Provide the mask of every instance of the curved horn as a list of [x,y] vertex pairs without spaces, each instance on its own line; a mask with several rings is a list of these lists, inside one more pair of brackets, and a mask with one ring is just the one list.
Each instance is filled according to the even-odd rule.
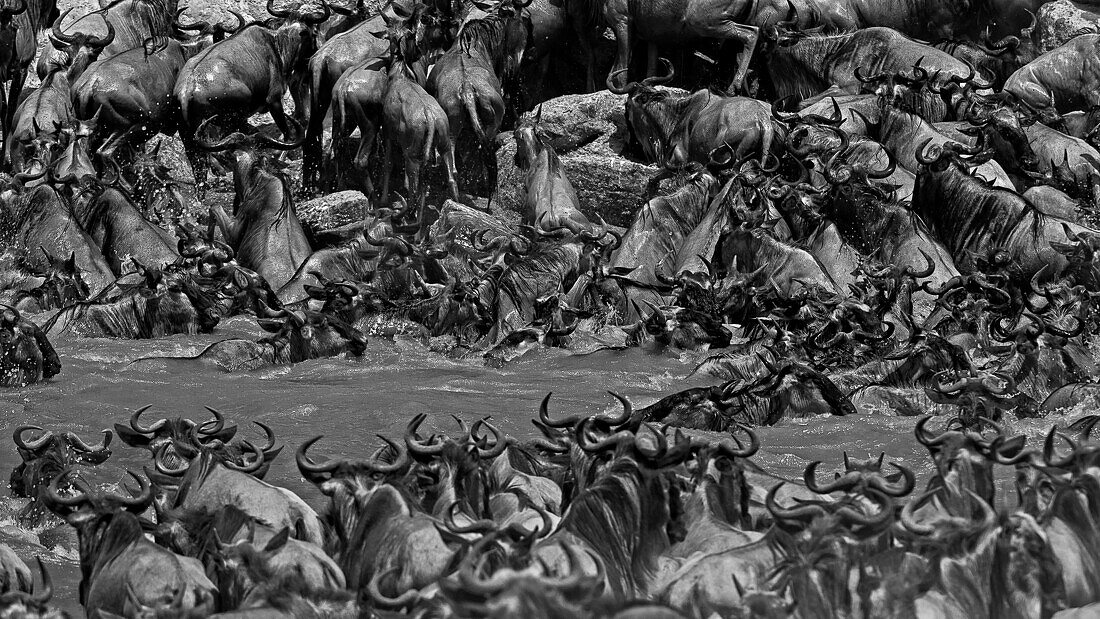
[[314,462],[307,454],[308,449],[317,442],[323,438],[323,435],[318,435],[306,441],[299,446],[295,453],[295,459],[299,470],[306,479],[313,481],[316,479],[322,479],[322,474],[334,472],[340,465],[340,461],[329,459],[321,463]]
[[130,419],[130,427],[136,432],[140,434],[150,435],[155,433],[162,429],[169,421],[163,418],[149,426],[143,427],[140,423],[140,416],[154,405],[150,404],[140,408],[133,412]]
[[[16,428],[13,432],[13,440],[17,447],[32,452],[37,450],[49,442],[53,435],[53,431],[44,431],[44,429],[35,425],[24,425]],[[22,438],[23,433],[31,430],[43,432],[45,433],[39,438],[31,441],[27,441]]]
[[[237,471],[242,473],[251,474],[256,472],[264,465],[265,461],[264,452],[256,445],[250,441],[242,441],[242,447],[246,448],[256,456],[254,461],[250,464],[245,464],[239,465],[228,460],[222,463],[226,468]],[[242,460],[246,461],[242,453]]]
[[58,41],[67,45],[72,44],[76,36],[66,34],[62,31],[60,26],[74,7],[71,7],[65,11],[53,22],[51,29],[51,36]]

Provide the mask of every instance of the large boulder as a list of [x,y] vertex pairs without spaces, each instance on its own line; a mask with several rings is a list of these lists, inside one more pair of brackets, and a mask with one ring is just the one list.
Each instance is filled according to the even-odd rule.
[[[568,177],[577,192],[582,212],[589,217],[601,216],[610,223],[622,226],[629,225],[634,213],[645,201],[646,184],[660,169],[622,156],[628,137],[624,114],[625,96],[599,90],[595,93],[563,96],[541,103],[540,133],[555,150],[562,162]],[[516,143],[510,133],[500,135],[501,144],[497,154],[499,174],[497,189],[492,201],[495,207],[502,207],[522,215],[525,201],[524,173],[515,166]],[[524,115],[533,119],[537,110]]]
[[1100,32],[1100,5],[1066,0],[1058,0],[1046,3],[1038,10],[1035,34],[1038,50],[1042,53],[1055,49],[1076,36],[1083,34]]
[[330,194],[300,203],[296,207],[298,217],[302,224],[309,229],[316,231],[332,229],[363,220],[370,208],[370,201],[361,191],[349,190]]

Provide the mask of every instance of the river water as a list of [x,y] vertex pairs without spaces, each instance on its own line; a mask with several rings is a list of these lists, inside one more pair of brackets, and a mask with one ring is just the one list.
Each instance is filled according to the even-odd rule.
[[[553,391],[550,412],[595,414],[619,406],[605,391],[614,390],[641,406],[678,389],[719,382],[708,376],[689,377],[698,358],[650,354],[636,349],[571,356],[560,350],[536,350],[498,369],[485,366],[480,359],[454,361],[443,357],[414,342],[373,339],[363,357],[319,360],[243,374],[228,374],[206,366],[179,362],[129,362],[145,356],[179,356],[195,354],[210,343],[227,337],[258,337],[260,333],[251,318],[238,317],[222,322],[214,335],[173,337],[155,340],[82,339],[63,334],[52,340],[63,362],[62,372],[49,383],[0,392],[1,437],[8,437],[17,425],[32,423],[54,430],[72,430],[90,442],[98,442],[97,433],[117,422],[125,423],[133,409],[153,403],[149,417],[182,415],[198,420],[208,416],[203,406],[215,407],[242,426],[238,436],[262,436],[248,421],[259,420],[270,425],[286,448],[271,468],[266,480],[292,489],[320,510],[323,497],[298,475],[292,452],[301,442],[320,433],[326,436],[313,450],[317,454],[367,456],[378,443],[376,432],[399,438],[409,418],[422,411],[432,415],[424,428],[455,432],[458,428],[450,414],[469,420],[490,414],[498,428],[518,438],[534,434],[531,422],[545,393]],[[841,466],[841,451],[860,457],[885,451],[888,460],[902,460],[926,479],[932,467],[925,450],[913,439],[914,418],[861,415],[788,421],[759,431],[763,446],[755,461],[773,473],[798,478],[809,461],[825,460],[824,470]],[[33,557],[41,554],[54,579],[55,603],[82,617],[77,600],[79,570],[75,548],[48,550],[39,545],[36,533],[18,528],[9,514],[23,503],[12,499],[0,500],[0,541],[10,545],[33,566]],[[128,447],[115,438],[112,457],[94,471],[99,483],[120,482],[128,468],[137,472],[150,461],[147,451]],[[1059,418],[1008,423],[1009,429],[1036,437]],[[13,444],[2,438],[7,446],[0,448],[0,475],[5,475],[19,460]]]

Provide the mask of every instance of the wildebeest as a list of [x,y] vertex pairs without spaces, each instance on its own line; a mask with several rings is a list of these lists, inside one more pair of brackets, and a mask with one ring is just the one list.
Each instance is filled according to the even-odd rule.
[[1038,57],[1009,76],[1004,85],[1004,92],[1034,110],[1050,109],[1062,113],[1078,110],[1085,110],[1100,103],[1100,57],[1100,34],[1085,34],[1072,39],[1060,47]]
[[[32,499],[16,516],[20,523],[29,527],[40,526],[45,507],[41,500],[52,479],[68,468],[81,464],[94,465],[100,464],[111,456],[110,444],[113,435],[110,430],[105,430],[103,439],[99,445],[90,445],[72,432],[60,432],[46,431],[37,426],[25,425],[16,428],[13,432],[13,439],[22,461],[11,471],[10,484],[12,495]],[[32,431],[40,431],[43,435],[32,439],[25,435]]]
[[[86,232],[79,225],[67,201],[52,186],[37,186],[21,198],[24,202],[19,212],[22,224],[16,238],[26,247],[42,247],[52,255],[73,255],[84,280],[88,285],[92,294],[100,292],[116,279],[98,247]],[[33,252],[26,258],[30,267],[41,269],[47,268],[48,264],[46,257],[39,252]]]
[[323,189],[349,181],[358,184],[366,195],[373,195],[374,187],[369,166],[371,157],[375,150],[376,141],[383,122],[383,104],[389,82],[384,60],[375,58],[346,69],[332,87],[332,120],[333,150],[337,153],[345,152],[344,145],[356,128],[360,133],[358,147],[351,162],[340,156],[334,156],[334,179],[322,179]]
[[189,151],[200,192],[204,190],[205,166],[195,150],[195,135],[200,124],[217,115],[226,114],[232,120],[231,128],[236,128],[254,113],[268,111],[286,138],[291,139],[291,127],[283,110],[282,99],[289,89],[295,100],[296,115],[303,120],[305,116],[305,103],[302,90],[303,70],[315,48],[316,27],[328,17],[329,11],[326,4],[322,3],[323,15],[305,14],[274,9],[272,0],[268,1],[268,11],[283,21],[275,30],[258,23],[248,24],[230,37],[205,49],[185,63],[175,84],[173,94],[180,107],[180,135]]
[[[917,67],[926,74],[931,73],[930,84],[945,91],[958,93],[964,84],[987,88],[989,84],[977,78],[973,67],[947,53],[916,41],[890,28],[867,28],[849,33],[800,37],[788,44],[781,44],[768,58],[769,75],[776,98],[794,97],[800,99],[808,98],[834,86],[849,94],[859,94],[868,75],[892,76]],[[925,117],[931,121],[942,119]]]
[[[255,153],[254,149],[260,146],[282,150],[290,150],[300,146],[305,136],[299,136],[295,142],[283,142],[262,134],[247,137],[240,133],[234,133],[214,142],[202,137],[197,143],[198,148],[214,152],[232,150],[235,163],[233,170],[236,195],[232,218],[219,207],[211,208],[220,230],[242,266],[253,269],[262,276],[273,289],[278,289],[293,277],[301,263],[307,259],[312,251],[296,212],[286,176],[268,170],[274,163],[269,157]],[[206,127],[211,121],[207,118],[200,127]]]
[[97,244],[116,275],[123,275],[122,264],[128,260],[141,265],[162,268],[175,262],[179,257],[174,237],[161,228],[149,222],[121,192],[109,187],[98,194],[85,208],[82,226]]
[[480,194],[488,195],[497,187],[495,141],[505,113],[505,99],[501,82],[518,71],[529,33],[520,13],[529,3],[500,3],[488,16],[466,22],[452,46],[436,63],[425,85],[427,91],[437,99],[447,115],[451,142],[455,146],[460,162],[470,162],[459,167],[459,182],[468,188],[475,180]]
[[71,85],[74,112],[78,119],[97,118],[96,135],[91,144],[100,157],[113,162],[116,153],[121,147],[126,155],[122,161],[128,162],[134,159],[127,150],[139,147],[150,137],[159,132],[169,134],[175,132],[177,121],[176,103],[172,97],[177,76],[185,61],[184,48],[175,40],[151,38],[136,46],[94,63]]
[[[10,49],[10,56],[5,58],[0,72],[5,80],[11,79],[6,99],[3,103],[2,125],[4,136],[5,153],[10,147],[8,140],[14,124],[14,118],[29,68],[37,53],[39,34],[58,19],[59,13],[56,0],[33,0],[25,6],[25,10],[11,17],[15,39]],[[9,49],[7,44],[4,49]]]
[[1010,269],[1014,276],[1024,283],[1045,269],[1048,278],[1072,273],[1083,282],[1096,282],[1095,266],[1090,263],[1074,265],[1068,256],[1078,245],[1092,243],[1098,232],[1075,223],[1045,215],[1014,191],[988,186],[962,170],[958,150],[944,148],[937,154],[928,155],[930,140],[925,140],[918,155],[928,168],[919,175],[912,208],[930,227],[944,243],[962,271],[974,270],[974,255],[984,255],[994,248],[1008,252],[1011,260]]
[[62,496],[58,491],[58,483],[70,473],[67,469],[51,481],[43,498],[48,507],[61,515],[78,530],[81,559],[80,601],[90,616],[95,616],[101,610],[125,615],[127,602],[132,595],[146,605],[155,606],[159,600],[175,598],[177,591],[182,590],[181,610],[195,609],[209,613],[214,609],[214,586],[206,576],[199,560],[177,555],[146,539],[136,513],[143,511],[152,503],[154,496],[153,487],[147,479],[130,473],[139,483],[138,495],[124,496],[97,491],[81,479],[72,481],[79,492],[72,496]]
[[640,83],[632,82],[622,87],[615,86],[609,77],[608,89],[618,94],[626,94],[626,117],[632,136],[650,161],[679,167],[689,162],[709,163],[711,155],[718,148],[728,144],[735,160],[758,152],[762,162],[780,144],[769,104],[751,98],[722,96],[707,89],[685,94],[655,89],[655,85],[666,82],[672,78],[675,70],[667,60],[662,59],[667,71],[664,76],[647,78]]
[[60,359],[41,328],[34,323],[24,319],[16,309],[5,305],[0,305],[0,386],[11,387],[21,387],[50,378],[60,372],[61,366]]

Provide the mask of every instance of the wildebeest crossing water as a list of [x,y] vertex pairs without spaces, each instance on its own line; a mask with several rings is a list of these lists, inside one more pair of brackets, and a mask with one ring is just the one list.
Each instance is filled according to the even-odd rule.
[[[256,326],[234,319],[220,335],[179,335],[152,341],[104,339],[59,338],[55,342],[66,371],[49,383],[0,392],[1,437],[25,423],[74,433],[89,440],[127,418],[135,409],[151,404],[149,418],[181,416],[207,419],[206,405],[241,423],[240,435],[260,442],[262,435],[245,420],[257,420],[269,424],[288,451],[275,460],[266,480],[294,491],[319,510],[325,498],[299,474],[290,451],[309,438],[323,433],[322,452],[333,457],[364,457],[364,447],[376,433],[399,437],[409,419],[420,412],[431,414],[425,426],[451,432],[458,430],[452,414],[470,422],[488,415],[501,430],[519,439],[538,435],[531,423],[545,394],[553,391],[552,408],[562,414],[597,414],[620,405],[605,392],[613,389],[641,407],[676,389],[714,383],[711,377],[684,378],[695,368],[694,356],[652,355],[636,350],[604,351],[584,356],[570,356],[554,350],[543,351],[496,370],[478,362],[450,361],[414,342],[373,340],[361,358],[317,360],[245,374],[231,374],[171,361],[130,365],[131,360],[153,354],[192,355],[211,342],[232,335],[254,334]],[[798,480],[809,461],[823,460],[826,468],[839,467],[842,450],[859,459],[885,452],[888,461],[900,460],[914,466],[920,488],[933,470],[925,449],[913,439],[913,418],[859,415],[852,417],[813,417],[758,430],[763,448],[752,460],[776,475]],[[55,604],[79,616],[83,612],[76,598],[80,574],[71,535],[50,551],[39,545],[39,529],[22,529],[14,518],[26,499],[5,499],[0,508],[0,542],[10,545],[33,567],[33,556],[42,555],[53,577]],[[123,445],[116,437],[110,461],[86,472],[92,481],[113,487],[126,479],[125,471],[148,466],[148,451]],[[1078,415],[1014,422],[1009,427],[1040,442],[1047,424]],[[20,462],[14,448],[0,449],[0,469],[7,471]],[[1009,473],[1003,472],[998,483],[1011,495]]]

